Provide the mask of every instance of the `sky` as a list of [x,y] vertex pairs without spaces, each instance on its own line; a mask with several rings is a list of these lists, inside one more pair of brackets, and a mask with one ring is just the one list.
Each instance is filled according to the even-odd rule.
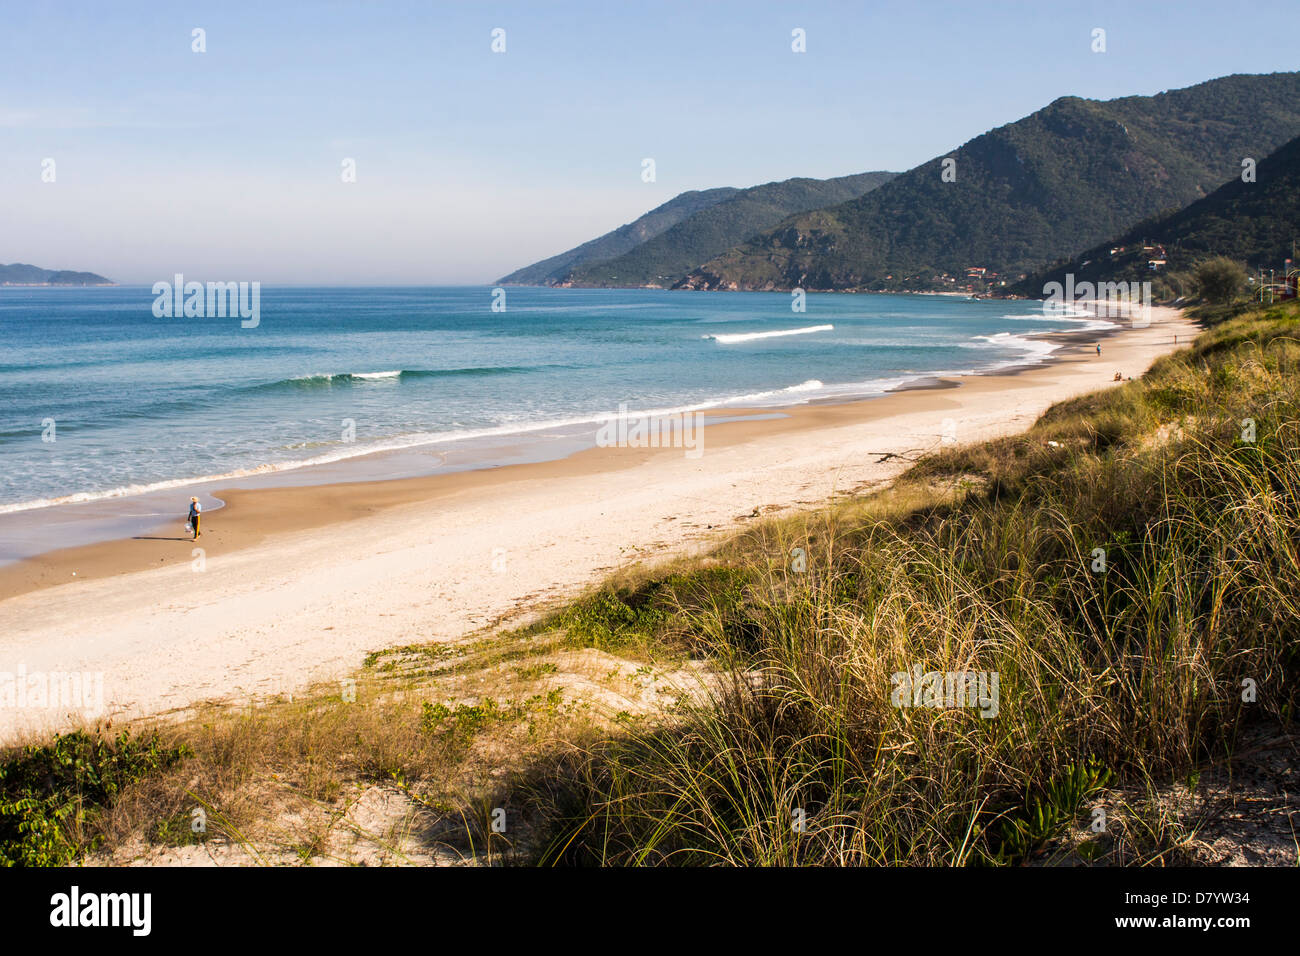
[[[179,272],[199,281],[260,281],[266,284],[482,284],[618,227],[685,190],[910,168],[1067,94],[1103,99],[1183,87],[1228,74],[1300,69],[1292,3],[972,2],[729,2],[725,0],[492,3],[389,0],[217,2],[41,2],[5,3],[0,28],[0,261],[97,272],[123,283],[151,284]],[[1106,52],[1092,52],[1095,28],[1105,29]],[[804,30],[806,53],[792,51],[793,30]],[[495,29],[504,30],[505,52],[492,51]],[[206,52],[195,52],[194,29],[202,29]],[[654,160],[654,182],[641,175],[646,158]],[[355,182],[343,182],[348,159],[355,162]]]

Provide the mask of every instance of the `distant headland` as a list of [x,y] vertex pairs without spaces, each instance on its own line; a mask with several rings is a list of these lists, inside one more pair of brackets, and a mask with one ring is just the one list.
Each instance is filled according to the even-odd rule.
[[16,263],[8,265],[0,264],[0,286],[113,286],[117,284],[110,279],[94,273],[63,270],[50,270],[26,264]]

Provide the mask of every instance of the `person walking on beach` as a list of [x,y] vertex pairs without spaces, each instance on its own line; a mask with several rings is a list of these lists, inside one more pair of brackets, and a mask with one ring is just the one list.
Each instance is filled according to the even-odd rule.
[[1096,353],[1099,357],[1101,354],[1101,348],[1099,343],[1097,343],[1096,346]]
[[193,534],[192,540],[196,540],[200,535],[201,506],[196,496],[191,498],[188,519],[188,523],[192,526]]

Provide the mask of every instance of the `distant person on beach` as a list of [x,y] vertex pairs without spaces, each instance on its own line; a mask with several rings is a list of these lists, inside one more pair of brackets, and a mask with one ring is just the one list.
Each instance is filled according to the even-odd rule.
[[188,523],[192,526],[193,534],[192,540],[196,540],[200,535],[201,506],[197,498],[192,496],[189,510]]
[[1101,348],[1099,343],[1097,343],[1096,346],[1096,353],[1099,357],[1101,354]]

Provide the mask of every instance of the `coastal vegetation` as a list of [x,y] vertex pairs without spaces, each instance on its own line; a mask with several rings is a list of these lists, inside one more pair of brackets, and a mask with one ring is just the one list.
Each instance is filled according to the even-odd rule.
[[1194,272],[1200,296],[1208,302],[1216,304],[1225,304],[1231,302],[1242,290],[1246,277],[1244,271],[1235,260],[1220,256],[1203,261]]
[[[1229,756],[1256,727],[1290,728],[1295,715],[1300,609],[1293,596],[1300,583],[1300,311],[1292,305],[1227,318],[1138,381],[1053,407],[1026,434],[927,456],[887,493],[754,532],[714,558],[750,581],[740,600],[720,599],[654,632],[714,661],[719,677],[707,701],[665,725],[615,737],[556,759],[528,790],[544,825],[537,859],[553,863],[990,864],[1027,861],[1048,848],[1075,859],[1131,863],[1180,862],[1187,834],[1158,796]],[[897,706],[890,679],[913,670],[1000,674],[1000,706],[993,720],[971,708]],[[795,574],[785,556],[806,548],[808,568]]]

